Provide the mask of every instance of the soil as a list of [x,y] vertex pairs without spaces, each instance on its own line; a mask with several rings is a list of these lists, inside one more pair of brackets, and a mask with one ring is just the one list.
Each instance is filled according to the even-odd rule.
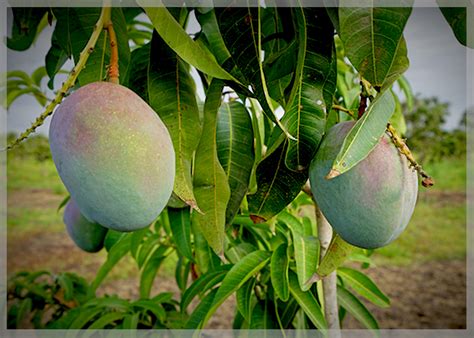
[[[466,327],[466,261],[453,260],[433,262],[400,267],[382,266],[365,270],[390,298],[392,303],[390,308],[382,309],[366,303],[367,307],[375,314],[381,328],[416,329],[460,329]],[[91,279],[105,259],[105,252],[94,255],[85,253],[76,248],[65,232],[46,232],[36,231],[20,237],[9,232],[7,246],[7,267],[8,275],[21,270],[33,271],[45,267],[53,272],[68,271],[77,273]],[[117,294],[122,297],[133,299],[138,297],[138,274],[130,273],[131,278],[105,282],[99,291],[102,294]],[[50,195],[44,191],[34,191],[35,197],[20,196],[15,193],[9,194],[8,205],[20,203],[26,207],[44,207],[51,202],[57,208],[58,197]],[[231,329],[235,306],[235,298],[230,298],[217,312],[209,324],[209,328]],[[178,298],[179,293],[173,278],[158,275],[153,292],[172,291]],[[360,324],[348,314],[343,323],[344,328],[361,328]]]

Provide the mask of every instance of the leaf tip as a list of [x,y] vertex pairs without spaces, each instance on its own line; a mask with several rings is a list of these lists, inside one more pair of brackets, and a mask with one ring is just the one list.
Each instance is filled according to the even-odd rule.
[[341,173],[339,170],[332,168],[329,173],[325,176],[325,179],[329,180],[334,178],[342,174]]

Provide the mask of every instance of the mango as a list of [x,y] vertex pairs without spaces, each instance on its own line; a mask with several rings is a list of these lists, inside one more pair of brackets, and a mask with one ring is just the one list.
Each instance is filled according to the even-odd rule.
[[96,223],[91,223],[83,216],[81,214],[77,205],[74,200],[70,199],[66,205],[63,218],[68,234],[78,247],[87,252],[91,252],[92,253],[100,251],[104,246],[104,242],[108,229]]
[[410,167],[406,158],[401,154],[387,135],[383,135],[376,146],[367,157],[350,170],[332,179],[324,178],[329,172],[346,136],[355,122],[351,121],[338,124],[331,128],[325,136],[310,166],[309,173],[312,193],[318,206],[333,228],[343,239],[353,245],[363,248],[371,249],[384,246],[395,240],[406,227],[413,213],[417,199],[418,183],[416,171]]
[[167,129],[156,113],[139,96],[129,89],[120,85],[107,82],[94,82],[80,88],[67,97],[55,112],[50,126],[49,135],[51,153],[59,175],[71,196],[76,202],[82,215],[89,221],[117,231],[133,231],[149,226],[157,217],[166,205],[172,193],[175,174],[175,155],[171,139]]

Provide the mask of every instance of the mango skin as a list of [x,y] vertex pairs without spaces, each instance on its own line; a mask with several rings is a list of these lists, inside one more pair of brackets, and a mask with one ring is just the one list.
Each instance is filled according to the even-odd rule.
[[329,172],[343,142],[345,136],[356,122],[351,121],[338,124],[331,128],[324,138],[317,153],[310,166],[309,173],[312,193],[321,211],[336,232],[346,241],[353,245],[363,248],[371,249],[384,246],[395,240],[406,227],[413,213],[416,203],[418,188],[418,181],[416,172],[410,168],[405,157],[401,155],[389,137],[385,133],[377,145],[364,160],[345,173],[329,180],[324,178]]
[[61,179],[82,213],[90,221],[118,231],[133,231],[149,226],[165,207],[172,193],[175,174],[175,155],[171,139],[167,129],[156,113],[134,92],[120,85],[106,82],[95,82],[80,88],[67,97],[54,114],[49,131],[51,153]]
[[74,200],[70,199],[65,208],[63,219],[66,226],[66,229],[70,237],[78,247],[87,252],[93,253],[101,250],[104,245],[104,240],[108,231],[109,230],[96,223],[91,223],[81,214],[77,205]]

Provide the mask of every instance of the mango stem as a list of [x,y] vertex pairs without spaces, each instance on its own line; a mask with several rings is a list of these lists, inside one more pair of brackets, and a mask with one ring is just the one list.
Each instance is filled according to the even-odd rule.
[[404,141],[398,134],[395,128],[388,122],[386,129],[388,133],[395,145],[399,150],[407,159],[413,167],[418,173],[422,178],[422,185],[425,187],[429,187],[433,186],[435,182],[434,179],[425,172],[420,164],[418,164],[414,157],[412,153]]
[[119,58],[117,40],[112,21],[109,21],[105,26],[109,36],[111,52],[109,70],[108,68],[109,82],[119,84],[119,66],[118,62]]

